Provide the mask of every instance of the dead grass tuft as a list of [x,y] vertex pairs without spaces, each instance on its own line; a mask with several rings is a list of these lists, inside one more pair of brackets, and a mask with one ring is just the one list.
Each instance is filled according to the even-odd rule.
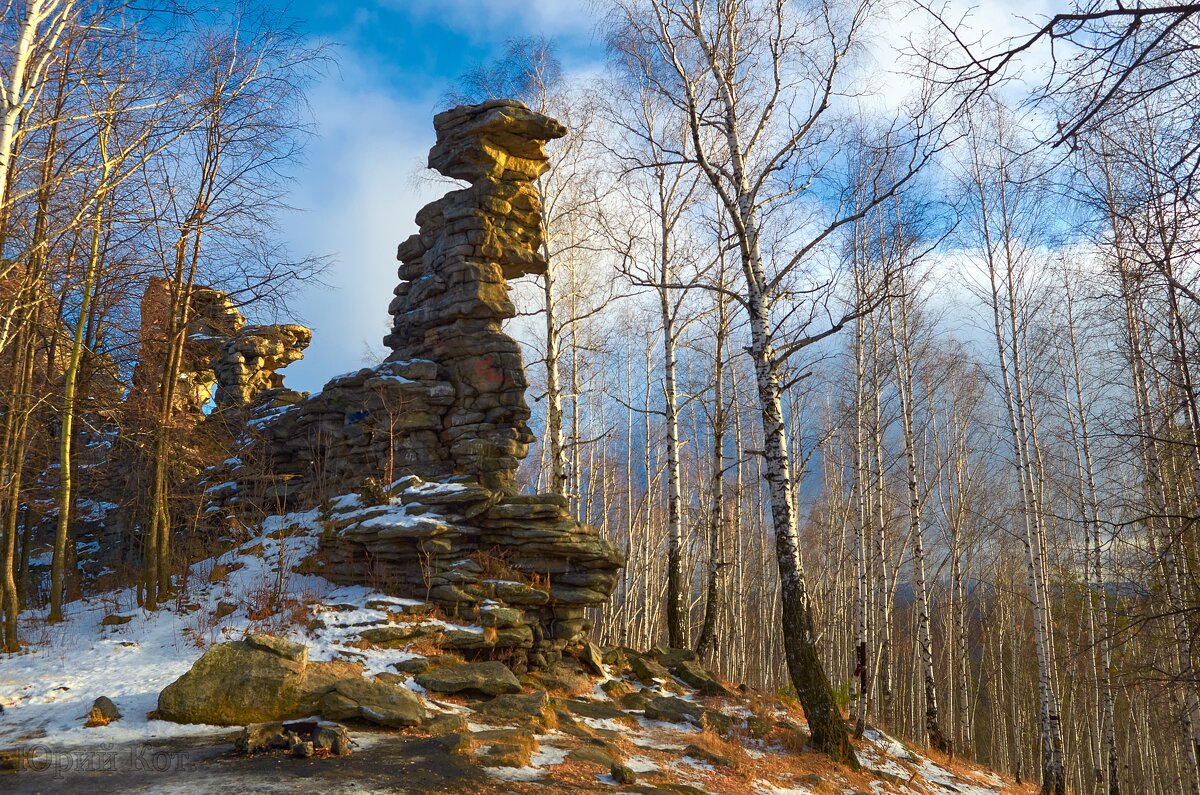
[[696,746],[716,756],[722,757],[732,763],[730,767],[735,770],[742,771],[753,769],[758,762],[749,756],[744,745],[734,739],[727,739],[706,725],[692,743]]

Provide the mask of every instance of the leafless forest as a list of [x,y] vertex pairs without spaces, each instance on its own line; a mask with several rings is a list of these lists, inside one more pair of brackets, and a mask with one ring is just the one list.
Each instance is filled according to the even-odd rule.
[[[565,494],[577,519],[597,527],[629,557],[611,606],[597,615],[596,640],[633,647],[693,647],[726,678],[797,695],[819,746],[835,757],[853,757],[845,738],[870,725],[1040,784],[1044,793],[1200,793],[1200,114],[1200,5],[1083,0],[1025,24],[1021,38],[983,42],[947,7],[866,0],[612,0],[595,5],[608,68],[585,79],[564,76],[553,39],[517,36],[501,60],[465,67],[445,106],[511,96],[568,126],[541,181],[548,273],[515,286],[531,404],[541,440],[522,465],[527,489]],[[7,651],[38,642],[17,632],[21,610],[47,606],[49,622],[84,588],[100,587],[76,561],[75,526],[96,502],[119,504],[127,517],[105,582],[139,583],[148,610],[175,599],[180,568],[206,550],[194,475],[230,456],[182,418],[181,401],[214,385],[186,383],[187,327],[199,285],[226,291],[250,317],[274,318],[293,294],[320,279],[322,259],[294,257],[274,225],[288,198],[287,175],[313,131],[304,93],[333,56],[271,10],[249,0],[225,10],[69,0],[10,0],[0,22],[0,580]],[[166,291],[165,317],[148,319],[140,309],[150,283]],[[47,573],[30,564],[38,549],[52,550]]]

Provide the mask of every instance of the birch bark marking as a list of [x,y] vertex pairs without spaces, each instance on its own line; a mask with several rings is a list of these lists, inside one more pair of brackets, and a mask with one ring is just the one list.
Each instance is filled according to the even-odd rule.
[[[939,717],[926,577],[926,565],[923,538],[922,508],[919,490],[913,423],[913,384],[908,315],[908,287],[903,264],[898,271],[899,295],[888,302],[888,314],[906,466],[906,478],[909,501],[909,516],[910,534],[913,540],[913,562],[917,604],[918,641],[925,698],[925,727],[929,744],[940,752],[951,753],[952,743],[941,731]],[[897,323],[897,302],[899,318]]]
[[[1043,586],[1045,564],[1042,543],[1041,510],[1030,459],[1030,430],[1022,364],[1015,280],[1016,254],[1007,193],[1008,183],[1007,164],[1002,162],[996,170],[996,207],[993,211],[979,136],[974,134],[971,139],[974,185],[981,209],[979,214],[989,286],[994,338],[1022,507],[1024,534],[1023,542],[1027,553],[1027,577],[1033,617],[1035,644],[1038,660],[1042,758],[1042,792],[1046,795],[1065,795],[1066,787],[1062,758],[1062,735],[1052,671],[1053,661],[1046,593]],[[998,212],[999,229],[993,230],[990,213]],[[997,134],[1002,135],[1003,120],[997,111]]]
[[[0,209],[7,203],[8,177],[21,115],[33,100],[58,40],[74,8],[74,0],[28,0],[18,36],[12,50],[12,60],[7,73],[0,78],[0,98],[3,102],[3,115],[0,119]],[[32,59],[35,44],[41,48],[42,54],[39,59]],[[49,22],[48,29],[42,26]]]

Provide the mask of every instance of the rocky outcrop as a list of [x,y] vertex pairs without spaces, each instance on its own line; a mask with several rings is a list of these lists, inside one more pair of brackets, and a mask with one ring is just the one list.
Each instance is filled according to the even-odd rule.
[[[183,356],[180,362],[174,409],[179,417],[201,418],[204,406],[211,401],[217,378],[211,365],[225,339],[237,333],[245,325],[245,319],[225,292],[202,286],[193,286],[191,295]],[[139,357],[133,376],[132,398],[152,400],[158,394],[173,328],[180,318],[172,319],[172,312],[179,313],[177,296],[173,296],[171,281],[162,277],[151,277],[143,294],[140,306]]]
[[[567,644],[580,642],[591,626],[586,610],[603,604],[614,589],[622,556],[593,529],[571,519],[565,499],[554,495],[518,495],[514,476],[533,438],[527,424],[526,379],[518,344],[503,332],[502,323],[515,315],[507,279],[544,272],[541,202],[536,180],[549,166],[544,144],[567,133],[559,123],[508,99],[452,109],[435,117],[436,142],[429,155],[429,167],[471,184],[427,205],[417,215],[418,230],[398,247],[400,283],[389,308],[393,329],[384,342],[394,351],[383,364],[332,379],[321,392],[304,399],[268,388],[248,409],[247,444],[227,469],[210,474],[208,515],[233,517],[246,509],[299,509],[322,505],[326,526],[316,570],[337,583],[365,583],[397,595],[430,600],[450,613],[483,623],[484,633],[436,629],[436,640],[459,651],[525,649],[531,666],[553,662]],[[246,400],[255,383],[270,388],[272,381],[250,379],[239,368],[267,373],[276,361],[248,343],[263,335],[249,328],[224,345],[238,372],[219,393]],[[361,492],[357,503],[327,501],[350,491]],[[409,642],[412,638],[376,638],[381,645]]]
[[311,343],[312,331],[306,327],[294,324],[247,327],[226,339],[212,363],[217,383],[214,399],[218,407],[242,406],[250,404],[263,393],[283,386],[283,376],[276,371],[303,357],[303,350]]
[[553,495],[508,495],[490,490],[466,477],[450,482],[427,482],[409,475],[385,490],[382,504],[343,503],[329,508],[319,573],[338,583],[367,583],[402,595],[427,598],[486,627],[485,633],[438,632],[435,640],[459,650],[514,647],[532,650],[532,663],[536,668],[553,661],[564,646],[581,640],[591,628],[586,609],[603,604],[614,589],[623,558],[592,528],[570,519],[566,499]]
[[[417,215],[418,231],[398,246],[400,280],[391,303],[392,329],[384,341],[393,351],[385,363],[332,379],[321,392],[293,405],[260,412],[250,424],[260,439],[244,455],[276,478],[277,487],[267,499],[285,497],[294,504],[307,504],[356,488],[368,477],[387,483],[406,473],[433,480],[465,475],[496,492],[515,493],[515,473],[534,438],[526,424],[531,414],[523,396],[527,383],[518,344],[503,332],[502,322],[515,316],[507,279],[543,272],[541,206],[536,180],[548,166],[544,143],[567,134],[562,125],[511,100],[499,100],[447,111],[434,118],[437,140],[429,155],[429,167],[472,184],[425,206]],[[238,389],[245,379],[222,377],[220,392],[249,401]],[[240,342],[232,341],[224,348],[236,368]],[[258,337],[256,329],[246,329],[238,340]]]
[[[311,331],[303,326],[291,324],[246,327],[246,320],[228,293],[204,286],[192,286],[188,309],[186,335],[176,394],[176,413],[185,418],[200,419],[205,406],[214,401],[217,408],[241,407],[253,402],[261,393],[282,387],[283,379],[277,371],[300,359],[311,340]],[[140,354],[133,380],[135,398],[157,394],[168,349],[172,310],[180,302],[172,294],[171,282],[161,277],[151,277],[141,300]]]
[[[444,477],[450,467],[442,434],[446,410],[454,399],[453,387],[439,378],[437,364],[426,361],[390,362],[333,378],[319,394],[303,399],[293,394],[263,393],[250,409],[248,431],[251,441],[241,453],[242,472],[215,473],[211,479],[216,484],[238,484],[245,493],[228,492],[212,493],[210,503],[215,509],[232,508],[238,500],[267,505],[310,506],[323,498],[353,490],[370,478],[388,482],[406,472],[429,478]],[[255,483],[246,481],[246,472],[258,473],[268,484],[255,492]]]

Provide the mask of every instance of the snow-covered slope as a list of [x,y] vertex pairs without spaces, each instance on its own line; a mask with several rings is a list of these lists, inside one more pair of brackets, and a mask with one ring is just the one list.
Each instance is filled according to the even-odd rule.
[[[139,609],[132,588],[69,603],[63,623],[48,627],[38,612],[21,617],[27,651],[0,657],[0,750],[36,748],[39,753],[176,741],[194,748],[228,740],[230,728],[180,725],[148,718],[161,689],[187,671],[207,646],[255,632],[275,634],[306,644],[312,660],[350,659],[363,663],[367,676],[382,674],[398,679],[394,665],[436,648],[377,648],[359,638],[363,630],[394,626],[484,632],[480,627],[455,625],[426,614],[419,603],[363,587],[340,587],[304,572],[303,562],[315,552],[320,527],[316,511],[268,518],[257,538],[219,556],[192,566],[176,600],[153,614]],[[802,752],[776,728],[754,740],[747,730],[752,719],[802,735],[806,727],[798,708],[757,692],[707,698],[672,677],[641,683],[620,663],[609,672],[621,682],[594,678],[566,693],[543,682],[527,681],[527,686],[551,689],[554,718],[532,727],[532,751],[510,766],[475,765],[464,775],[461,760],[483,759],[494,741],[482,739],[451,752],[417,729],[400,733],[359,727],[353,734],[360,752],[304,774],[325,781],[322,791],[369,792],[371,787],[345,788],[347,769],[380,782],[397,775],[404,748],[419,747],[421,761],[453,767],[459,776],[446,792],[632,791],[602,767],[584,763],[583,747],[609,754],[648,791],[799,795],[803,793],[924,793],[980,795],[1025,791],[986,771],[935,761],[874,730],[857,747],[864,771],[841,769],[819,754]],[[221,764],[154,779],[153,791],[216,791],[254,779],[254,791],[291,791],[290,785],[268,786],[256,761],[232,758],[220,750]],[[675,699],[724,714],[735,728],[723,737],[682,720],[650,720],[638,703],[657,698]],[[422,696],[432,712],[469,717],[466,738],[487,738],[497,724],[467,698],[427,693],[409,677],[402,683]],[[98,696],[112,698],[124,717],[104,728],[84,728],[85,714]],[[151,791],[106,778],[113,792]],[[27,786],[36,774],[24,772],[13,780]],[[341,508],[354,508],[354,496],[342,498]],[[67,778],[62,792],[80,785]]]

